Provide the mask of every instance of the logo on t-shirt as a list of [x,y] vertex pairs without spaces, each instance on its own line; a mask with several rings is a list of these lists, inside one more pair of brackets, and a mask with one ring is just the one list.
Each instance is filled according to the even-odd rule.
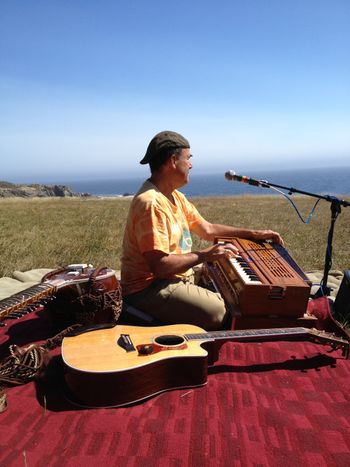
[[191,251],[192,245],[192,240],[191,235],[189,229],[185,227],[183,230],[182,235],[179,241],[179,245],[183,253],[187,253]]

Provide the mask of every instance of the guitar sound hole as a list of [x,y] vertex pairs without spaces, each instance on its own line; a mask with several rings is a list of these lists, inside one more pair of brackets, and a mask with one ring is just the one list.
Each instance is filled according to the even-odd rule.
[[176,335],[163,335],[155,338],[155,342],[159,345],[168,346],[176,346],[181,344],[184,343],[184,338],[180,336]]

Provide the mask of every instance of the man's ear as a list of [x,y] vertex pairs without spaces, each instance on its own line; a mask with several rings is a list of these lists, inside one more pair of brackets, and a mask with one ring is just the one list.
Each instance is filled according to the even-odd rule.
[[168,161],[170,164],[172,168],[176,168],[176,162],[177,158],[175,154],[173,154],[168,160]]

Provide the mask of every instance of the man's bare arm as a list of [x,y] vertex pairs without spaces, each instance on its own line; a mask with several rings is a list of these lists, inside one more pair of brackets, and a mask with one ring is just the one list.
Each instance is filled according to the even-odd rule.
[[213,224],[205,220],[199,224],[195,227],[194,232],[202,238],[206,240],[213,241],[215,237],[238,237],[253,240],[271,240],[275,243],[283,245],[284,243],[282,238],[279,233],[271,230],[260,230],[248,229],[218,224]]
[[157,250],[144,253],[144,257],[152,273],[158,278],[169,278],[177,274],[181,274],[196,265],[208,261],[213,261],[223,256],[230,257],[234,257],[239,251],[231,244],[222,245],[216,244],[202,250],[194,252],[182,254],[167,254],[161,251]]

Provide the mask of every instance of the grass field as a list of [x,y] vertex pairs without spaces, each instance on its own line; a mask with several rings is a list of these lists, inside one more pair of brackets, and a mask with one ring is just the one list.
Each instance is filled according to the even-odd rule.
[[[55,268],[69,263],[84,262],[91,263],[95,266],[108,266],[114,269],[119,269],[123,233],[128,210],[131,200],[127,198],[101,199],[95,198],[57,198],[25,199],[14,198],[0,200],[0,276],[10,275],[15,270],[25,271],[34,268]],[[291,205],[284,198],[244,196],[240,197],[220,197],[196,198],[192,200],[204,217],[209,221],[251,228],[270,228],[281,233],[289,252],[304,270],[323,269],[327,238],[330,221],[330,204],[324,201],[320,203],[310,223],[306,226],[300,221]],[[345,270],[350,268],[350,209],[344,208],[336,223],[333,245],[333,269]],[[315,201],[309,198],[297,197],[295,201],[305,218]],[[195,237],[194,242],[194,249],[201,248],[209,244]]]

